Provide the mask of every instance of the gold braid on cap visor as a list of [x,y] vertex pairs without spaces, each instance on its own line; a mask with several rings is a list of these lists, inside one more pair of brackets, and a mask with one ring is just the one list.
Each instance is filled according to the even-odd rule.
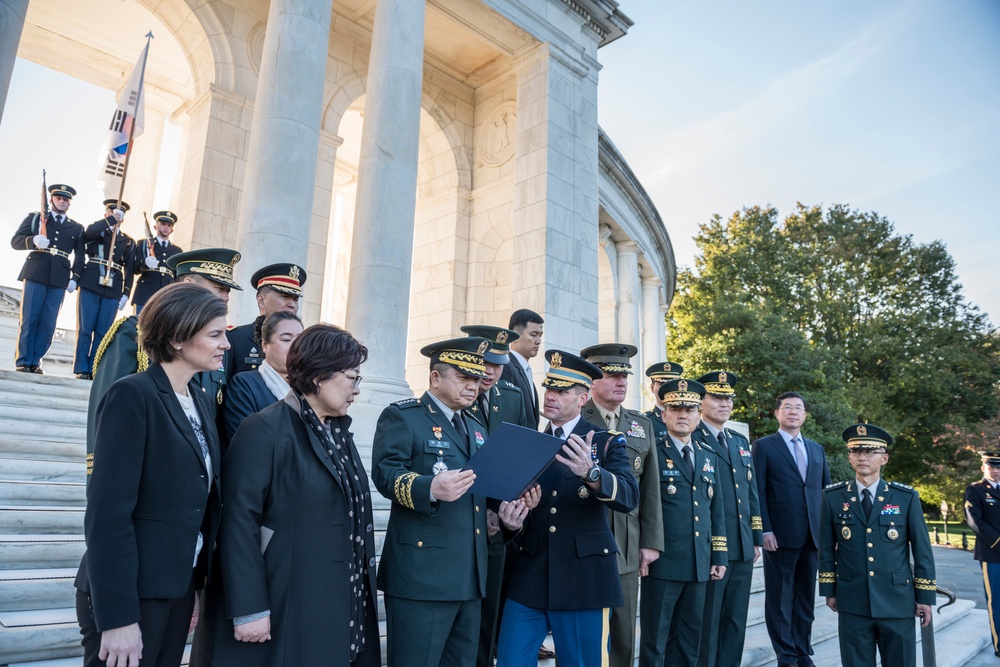
[[573,385],[582,385],[589,389],[591,386],[591,377],[586,373],[559,366],[558,368],[550,368],[542,384],[546,387],[559,388],[567,388]]

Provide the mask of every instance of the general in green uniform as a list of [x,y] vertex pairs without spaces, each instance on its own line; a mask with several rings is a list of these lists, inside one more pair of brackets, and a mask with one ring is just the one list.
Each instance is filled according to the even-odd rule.
[[664,547],[663,524],[653,423],[643,413],[621,407],[627,396],[628,376],[633,373],[630,361],[639,350],[633,345],[612,343],[589,346],[580,355],[603,371],[603,377],[593,381],[590,398],[581,411],[582,417],[588,422],[607,426],[609,430],[624,433],[629,466],[639,485],[639,502],[630,512],[609,511],[609,522],[619,548],[617,559],[624,604],[613,609],[609,629],[611,643],[609,665],[613,667],[632,667],[635,663],[635,632],[640,578],[648,575],[650,565],[658,558]]
[[845,667],[875,667],[877,646],[883,667],[912,667],[916,661],[916,640],[913,617],[920,616],[922,626],[929,625],[936,594],[935,566],[928,533],[917,492],[909,486],[881,479],[881,469],[888,460],[887,450],[893,443],[892,435],[872,424],[855,424],[842,432],[849,451],[849,461],[856,474],[855,480],[830,485],[824,491],[821,509],[819,568],[819,593],[826,597],[826,603],[838,616],[841,663]]

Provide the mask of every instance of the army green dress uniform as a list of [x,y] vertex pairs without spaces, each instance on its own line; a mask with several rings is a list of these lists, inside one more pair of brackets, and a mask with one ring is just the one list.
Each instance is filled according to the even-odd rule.
[[[718,488],[724,499],[728,560],[727,571],[722,579],[710,581],[707,587],[700,657],[701,663],[712,667],[728,667],[740,664],[744,645],[754,562],[754,547],[764,544],[757,486],[755,482],[750,443],[742,434],[727,428],[719,432],[703,421],[693,435],[702,445],[715,451],[719,459]],[[738,379],[735,373],[720,371],[706,374],[698,378],[709,394],[732,396]]]
[[[916,643],[914,617],[916,604],[934,605],[936,594],[935,566],[929,538],[917,491],[908,486],[880,479],[866,514],[857,479],[829,485],[824,491],[821,511],[819,565],[819,595],[836,599],[841,662],[844,667],[875,666],[876,645],[884,667],[912,667],[916,661]],[[894,439],[886,432],[873,424],[857,424],[845,430],[843,436],[849,449],[884,449],[890,447]]]
[[[639,586],[640,548],[663,552],[664,541],[654,425],[644,413],[618,406],[613,425],[606,420],[607,410],[598,405],[592,396],[581,412],[583,419],[595,424],[607,424],[609,429],[624,434],[629,465],[639,484],[639,501],[637,506],[628,513],[609,511],[609,521],[618,546],[618,568],[625,604],[613,609],[610,624],[611,647],[609,665],[613,667],[633,667],[635,663],[635,636]],[[602,370],[606,374],[632,374],[631,358],[639,351],[635,346],[617,343],[593,345],[581,351],[581,356]]]
[[[998,641],[998,624],[1000,624],[1000,492],[990,480],[984,478],[968,486],[965,495],[965,511],[967,523],[977,536],[974,554],[974,558],[981,563],[989,619],[992,644],[996,655],[1000,658],[1000,641]],[[984,452],[980,452],[984,465],[996,468],[1000,466],[1000,452]]]
[[[640,667],[661,667],[665,664],[693,667],[700,664],[699,657],[706,590],[712,566],[726,566],[728,562],[724,499],[719,489],[718,474],[720,463],[715,451],[702,445],[692,436],[693,465],[690,469],[677,446],[681,444],[668,434],[666,442],[657,446],[664,536],[664,552],[650,567],[650,575],[643,579],[640,606]],[[659,394],[665,405],[700,405],[705,390],[701,384],[693,380],[675,379],[660,385]]]
[[[372,479],[381,494],[393,502],[377,576],[378,588],[384,592],[387,618],[387,664],[399,667],[434,665],[473,665],[479,636],[481,603],[486,591],[487,567],[487,498],[470,493],[450,503],[433,499],[430,490],[434,474],[462,468],[485,441],[485,428],[460,410],[449,417],[443,405],[428,391],[422,397],[398,401],[386,407],[378,420],[373,442]],[[444,341],[423,347],[421,353],[431,358],[431,362],[451,365],[467,376],[484,378],[483,354],[491,345],[486,339],[470,337]]]
[[[261,314],[252,322],[234,327],[227,332],[227,337],[230,343],[233,362],[228,369],[227,379],[240,372],[256,370],[264,359],[261,343],[255,336],[255,332],[267,314]],[[307,278],[306,271],[300,266],[289,263],[279,263],[262,267],[251,276],[251,286],[256,291],[263,287],[269,287],[281,293],[301,298],[304,284]]]
[[[645,374],[652,382],[662,383],[668,380],[681,378],[683,374],[683,367],[679,364],[672,362],[658,362],[651,365],[646,369]],[[658,445],[666,441],[667,429],[662,419],[662,412],[659,406],[655,404],[652,409],[643,413],[651,421],[654,431],[655,444]],[[657,389],[653,388],[654,394]]]

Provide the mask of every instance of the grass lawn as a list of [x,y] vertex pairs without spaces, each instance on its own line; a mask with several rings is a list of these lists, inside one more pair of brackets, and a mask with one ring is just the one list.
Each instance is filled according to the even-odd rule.
[[[962,544],[962,533],[964,530],[967,534],[968,547],[971,552],[976,542],[975,533],[968,527],[964,521],[957,523],[949,520],[948,525],[948,540],[952,546],[960,549]],[[934,528],[937,527],[941,546],[945,544],[944,522],[939,520],[927,520],[927,524],[932,544],[936,544],[934,540]]]

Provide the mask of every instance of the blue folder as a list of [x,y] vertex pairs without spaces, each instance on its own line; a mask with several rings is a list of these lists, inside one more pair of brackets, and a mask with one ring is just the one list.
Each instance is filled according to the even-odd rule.
[[463,469],[472,469],[476,474],[476,479],[469,492],[504,501],[515,500],[536,483],[545,482],[542,487],[552,484],[566,473],[565,467],[554,459],[564,443],[559,438],[527,428],[503,422],[487,439]]

